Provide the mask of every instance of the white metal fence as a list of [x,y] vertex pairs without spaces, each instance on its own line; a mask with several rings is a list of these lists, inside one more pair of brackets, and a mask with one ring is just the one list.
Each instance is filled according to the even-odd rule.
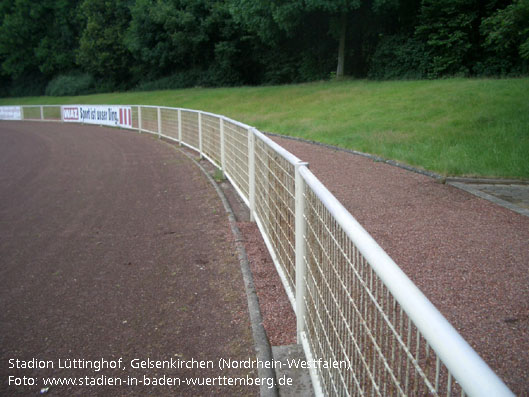
[[[350,214],[308,169],[308,164],[303,162],[254,128],[222,116],[194,110],[146,106],[131,106],[132,128],[157,135],[194,149],[222,170],[250,209],[252,217],[257,223],[297,316],[298,338],[310,363],[312,380],[317,395],[432,396],[469,395],[474,396],[506,396],[512,394],[506,386]],[[61,106],[23,106],[20,113],[23,120],[62,120]]]

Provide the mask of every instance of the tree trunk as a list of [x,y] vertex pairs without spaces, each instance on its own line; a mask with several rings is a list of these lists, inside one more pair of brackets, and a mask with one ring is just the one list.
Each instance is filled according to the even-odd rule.
[[346,33],[347,21],[347,14],[344,10],[340,16],[340,36],[339,41],[338,58],[338,62],[336,74],[336,78],[342,78],[344,75],[345,48]]

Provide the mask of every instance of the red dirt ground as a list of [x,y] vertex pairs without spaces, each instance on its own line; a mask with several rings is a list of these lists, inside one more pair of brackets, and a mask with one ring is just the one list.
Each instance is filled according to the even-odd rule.
[[451,186],[442,184],[431,178],[364,157],[313,144],[273,136],[275,141],[301,159],[309,162],[312,171],[372,236],[510,388],[516,395],[529,397],[529,218]]
[[[51,123],[1,122],[0,127],[0,390],[0,395],[36,395],[44,385],[39,379],[37,386],[8,386],[9,376],[40,378],[49,376],[60,377],[157,377],[256,376],[256,370],[218,370],[218,358],[241,360],[255,357],[243,281],[227,216],[215,191],[197,167],[180,153],[148,136],[113,129]],[[258,394],[256,387],[196,386],[139,386],[52,387],[47,394],[54,395],[223,395]],[[143,360],[212,360],[214,369],[132,369],[130,361],[136,358]],[[124,360],[122,370],[58,369],[59,359]],[[54,369],[11,369],[10,359],[29,360],[34,359],[53,361]]]

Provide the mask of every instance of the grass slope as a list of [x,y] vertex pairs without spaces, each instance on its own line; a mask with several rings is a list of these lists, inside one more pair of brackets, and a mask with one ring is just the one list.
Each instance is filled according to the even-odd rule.
[[296,85],[207,89],[201,88],[165,91],[116,93],[74,97],[48,97],[0,99],[0,104],[59,104],[63,103],[160,105],[198,109],[225,115],[254,126],[261,130],[299,137],[375,154],[446,175],[464,175],[498,177],[529,178],[529,78],[519,79],[453,79],[430,81],[405,81],[381,82],[350,80],[335,82],[322,82]]

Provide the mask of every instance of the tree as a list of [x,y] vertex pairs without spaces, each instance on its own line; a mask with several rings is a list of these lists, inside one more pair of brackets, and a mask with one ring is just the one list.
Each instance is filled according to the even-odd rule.
[[130,21],[130,0],[84,0],[80,10],[87,22],[80,38],[76,60],[83,70],[112,85],[124,85],[130,80],[131,55],[124,43],[124,34]]
[[126,35],[126,43],[128,48],[138,61],[146,68],[145,73],[154,76],[162,76],[184,67],[193,67],[200,63],[204,56],[201,50],[208,38],[202,28],[202,22],[206,16],[206,2],[201,0],[182,1],[156,0],[137,0],[131,9],[132,19]]
[[45,8],[40,4],[35,5],[29,0],[12,1],[11,7],[7,10],[3,18],[0,28],[0,55],[2,58],[2,68],[5,73],[14,79],[18,79],[26,75],[32,75],[38,72],[38,61],[34,55],[34,51],[38,44],[44,32],[42,25],[38,22],[44,15]]
[[520,71],[529,63],[529,0],[516,0],[510,5],[497,11],[489,17],[484,19],[481,24],[481,31],[484,37],[483,47],[489,57],[489,63],[493,63],[497,66],[493,72],[498,73],[505,73],[514,68]]
[[79,42],[80,32],[82,25],[82,18],[79,12],[80,0],[47,0],[39,3],[47,7],[43,11],[43,18],[39,23],[45,26],[45,34],[41,38],[35,50],[35,56],[39,63],[40,71],[48,78],[61,73],[67,72],[77,67],[75,60],[75,52]]
[[214,0],[138,0],[131,9],[132,19],[126,34],[126,43],[130,51],[141,66],[141,73],[150,80],[172,75],[177,86],[185,83],[179,76],[188,80],[189,84],[214,85],[230,85],[254,82],[248,69],[252,67],[253,52],[251,42],[234,21],[225,2]]
[[418,24],[415,33],[416,37],[425,43],[432,64],[430,77],[435,78],[447,75],[468,75],[471,69],[469,59],[472,54],[471,50],[473,46],[472,35],[474,25],[478,16],[474,0],[422,0]]
[[231,9],[236,19],[242,23],[249,29],[253,31],[268,45],[277,45],[281,41],[282,33],[288,38],[295,36],[300,30],[306,35],[310,35],[312,31],[322,32],[320,24],[326,24],[326,30],[323,31],[324,37],[320,36],[318,40],[328,41],[329,32],[338,42],[336,76],[340,77],[344,76],[347,30],[347,25],[352,13],[361,6],[362,0],[292,0],[279,2],[270,0],[256,2],[251,0],[233,0]]
[[338,28],[338,60],[337,64],[336,77],[340,78],[344,76],[345,51],[347,32],[347,23],[349,14],[353,11],[357,10],[361,5],[361,0],[306,0],[307,10],[312,11],[314,10],[321,11],[329,16],[332,22],[337,22]]
[[55,0],[45,0],[38,2],[26,0],[3,1],[0,10],[2,16],[0,28],[0,55],[2,72],[18,85],[28,87],[20,94],[40,94],[46,81],[56,74],[75,68],[74,51],[77,45],[80,24],[77,15],[79,1]]

